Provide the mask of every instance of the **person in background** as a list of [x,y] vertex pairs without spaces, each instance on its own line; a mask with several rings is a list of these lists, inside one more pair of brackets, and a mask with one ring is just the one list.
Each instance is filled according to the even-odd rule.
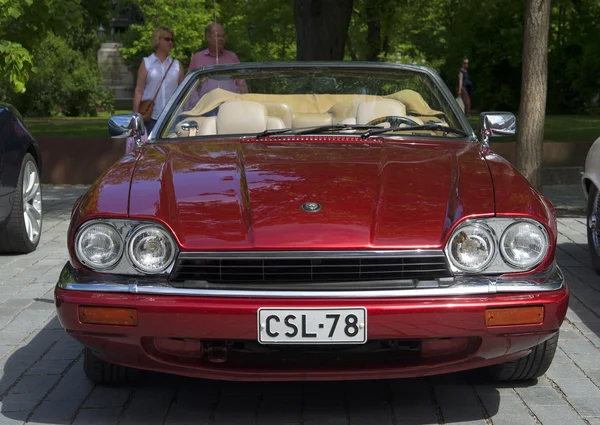
[[[229,50],[225,49],[226,36],[225,31],[222,25],[217,23],[211,23],[205,27],[205,36],[207,41],[208,47],[195,53],[190,62],[189,70],[195,69],[207,66],[211,66],[223,64],[233,64],[241,62],[236,54]],[[219,80],[209,79],[201,84],[191,100],[190,105],[191,107],[206,93],[217,88],[237,93],[248,93],[247,85],[244,80]]]
[[178,86],[184,80],[184,70],[180,63],[169,55],[174,43],[174,34],[172,30],[163,26],[159,26],[153,32],[151,38],[151,44],[155,52],[148,57],[144,57],[139,67],[137,77],[137,82],[134,94],[133,105],[133,112],[140,112],[140,105],[143,101],[155,99],[150,121],[145,121],[147,134],[151,132],[159,116],[166,105],[167,102]]
[[468,71],[467,71],[469,64],[469,59],[465,56],[462,60],[462,64],[458,74],[458,87],[457,94],[463,101],[465,108],[465,113],[468,118],[471,114],[471,104],[472,82],[469,78]]
[[206,66],[211,66],[219,64],[231,64],[240,62],[237,56],[234,52],[225,49],[226,36],[225,31],[222,25],[217,23],[210,23],[205,29],[205,36],[208,44],[208,48],[197,52],[192,58],[189,67],[190,70]]

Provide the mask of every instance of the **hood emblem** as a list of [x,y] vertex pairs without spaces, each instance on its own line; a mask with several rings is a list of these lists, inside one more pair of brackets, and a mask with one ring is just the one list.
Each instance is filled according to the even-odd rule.
[[301,209],[306,212],[316,212],[320,210],[321,210],[322,206],[318,203],[314,202],[307,202],[303,204],[302,203]]

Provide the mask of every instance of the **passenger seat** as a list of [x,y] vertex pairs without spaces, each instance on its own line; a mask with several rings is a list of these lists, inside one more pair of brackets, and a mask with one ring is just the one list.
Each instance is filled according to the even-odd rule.
[[398,101],[391,99],[379,99],[375,100],[365,101],[358,104],[356,115],[356,124],[366,124],[376,118],[391,116],[399,116],[406,117],[406,109],[405,105]]
[[267,115],[267,108],[261,102],[242,100],[234,100],[225,102],[219,107],[219,111],[216,117],[207,117],[199,132],[200,135],[215,134],[237,134],[258,133],[270,129],[279,129],[286,128],[283,120],[278,117],[272,117]]

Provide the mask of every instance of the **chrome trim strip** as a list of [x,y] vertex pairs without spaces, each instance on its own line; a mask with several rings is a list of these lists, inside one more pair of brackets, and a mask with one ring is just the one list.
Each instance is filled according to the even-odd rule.
[[489,293],[488,286],[478,287],[460,287],[425,289],[389,290],[345,291],[264,291],[197,289],[162,287],[146,286],[138,286],[134,288],[122,285],[94,284],[78,284],[68,283],[65,289],[70,290],[97,292],[122,292],[149,295],[199,296],[216,297],[274,298],[382,298],[403,297],[465,295],[485,294]]
[[188,252],[180,252],[178,259],[275,259],[307,259],[330,258],[370,258],[393,257],[402,258],[406,257],[427,256],[433,256],[446,257],[443,250],[418,250],[375,250],[331,251],[236,251]]
[[557,265],[554,270],[540,279],[518,280],[478,278],[465,278],[455,279],[455,284],[451,286],[442,288],[423,288],[413,289],[336,291],[268,291],[231,290],[176,288],[167,286],[149,285],[139,285],[135,283],[121,284],[59,282],[58,286],[63,289],[90,292],[113,292],[154,295],[221,297],[270,298],[398,298],[450,296],[485,295],[498,293],[531,292],[543,292],[559,290],[565,286],[565,280],[562,272]]

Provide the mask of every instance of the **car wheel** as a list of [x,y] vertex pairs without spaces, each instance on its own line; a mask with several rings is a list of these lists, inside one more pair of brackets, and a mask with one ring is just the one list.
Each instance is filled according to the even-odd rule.
[[96,356],[91,349],[84,347],[84,358],[83,365],[86,376],[93,382],[99,384],[107,384],[111,385],[132,383],[140,380],[142,375],[140,370],[123,366],[110,363],[103,360]]
[[27,153],[22,161],[20,173],[8,222],[5,228],[0,234],[0,252],[19,253],[28,253],[34,251],[38,246],[42,230],[42,200],[41,181],[38,167],[36,162],[32,155]]
[[588,244],[592,266],[598,275],[600,273],[600,225],[597,221],[600,216],[600,192],[597,187],[592,184],[588,195],[587,218],[587,232]]
[[555,354],[559,336],[558,331],[553,337],[538,345],[533,348],[530,354],[524,357],[508,362],[487,367],[489,375],[493,380],[500,381],[525,381],[540,377],[547,371],[551,364]]

